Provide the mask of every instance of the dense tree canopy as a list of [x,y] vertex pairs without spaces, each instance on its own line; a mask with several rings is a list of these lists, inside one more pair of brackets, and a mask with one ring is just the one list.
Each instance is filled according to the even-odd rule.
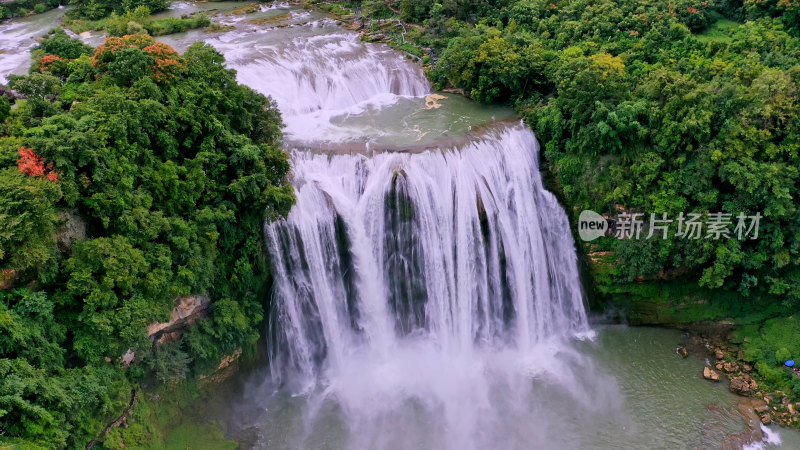
[[170,2],[166,0],[124,0],[120,1],[116,0],[74,0],[72,3],[77,5],[75,16],[83,17],[95,20],[105,17],[113,13],[122,14],[128,11],[132,11],[141,6],[148,8],[150,12],[154,13],[167,9]]
[[514,103],[535,130],[545,147],[545,158],[568,204],[576,211],[590,209],[614,215],[621,210],[677,217],[682,212],[764,215],[758,240],[725,239],[692,241],[676,238],[647,242],[628,240],[603,244],[618,255],[617,272],[621,280],[655,276],[677,269],[710,288],[727,288],[746,296],[756,292],[778,296],[800,306],[800,236],[798,150],[800,143],[800,49],[796,17],[798,1],[739,2],[599,0],[522,0],[500,2],[471,14],[469,8],[435,3],[400,2],[405,18],[427,24],[428,33],[423,42],[441,51],[431,75],[441,85],[460,87],[478,101]]
[[[218,364],[223,355],[256,341],[261,320],[267,271],[261,240],[263,220],[285,214],[293,202],[293,192],[286,182],[287,158],[280,148],[281,120],[271,100],[238,83],[217,50],[198,42],[182,54],[144,34],[110,37],[96,50],[53,30],[34,52],[35,63],[30,76],[12,77],[10,86],[27,97],[5,114],[0,141],[0,235],[0,323],[0,432],[4,439],[20,439],[45,448],[85,446],[108,420],[125,406],[133,386],[151,379],[172,382]],[[214,299],[210,313],[182,342],[151,353],[146,324],[167,319],[177,296],[203,293]],[[140,362],[125,371],[120,359],[130,349]]]

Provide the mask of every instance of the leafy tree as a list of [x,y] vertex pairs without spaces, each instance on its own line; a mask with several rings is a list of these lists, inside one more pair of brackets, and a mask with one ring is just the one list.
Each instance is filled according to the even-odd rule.
[[[798,129],[800,40],[796,37],[795,2],[779,0],[711,3],[687,0],[659,3],[619,0],[511,1],[466,18],[451,7],[401,2],[404,18],[429,25],[421,43],[433,47],[441,55],[431,73],[439,87],[460,87],[478,101],[513,103],[543,141],[544,159],[571,212],[589,208],[614,216],[621,211],[668,214],[674,219],[680,212],[764,214],[759,239],[686,240],[674,237],[650,242],[616,241],[586,245],[586,251],[609,250],[616,256],[613,270],[618,290],[631,280],[658,279],[671,272],[682,273],[687,282],[797,308],[800,274],[798,230]],[[714,9],[730,18],[750,22],[714,24]]]
[[8,101],[4,95],[0,95],[0,127],[5,120],[10,114],[10,105]]
[[0,268],[11,268],[17,271],[23,271],[39,268],[53,257],[52,239],[57,223],[54,203],[62,197],[59,185],[44,178],[37,178],[21,173],[16,166],[0,170],[0,195],[4,200],[0,205],[0,258]]

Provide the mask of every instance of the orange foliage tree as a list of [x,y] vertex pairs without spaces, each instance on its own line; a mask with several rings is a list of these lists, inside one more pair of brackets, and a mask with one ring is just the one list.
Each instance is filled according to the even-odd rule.
[[35,153],[32,148],[22,146],[17,150],[20,157],[17,162],[19,172],[34,177],[39,177],[46,174],[49,181],[58,181],[59,177],[59,172],[53,169],[53,164],[51,163],[45,166],[43,158]]
[[178,52],[168,45],[154,40],[151,36],[144,34],[135,34],[118,37],[110,37],[96,49],[92,62],[94,67],[100,70],[105,69],[108,64],[114,60],[116,52],[124,48],[136,48],[141,50],[154,58],[154,63],[150,68],[151,76],[158,82],[164,82],[173,78],[186,68],[185,62]]

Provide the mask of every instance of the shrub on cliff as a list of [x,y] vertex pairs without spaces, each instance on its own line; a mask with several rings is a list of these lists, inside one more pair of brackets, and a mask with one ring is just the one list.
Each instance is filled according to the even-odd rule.
[[69,15],[95,20],[103,18],[114,12],[118,14],[123,14],[127,11],[132,11],[139,7],[146,7],[150,12],[155,13],[165,10],[169,5],[169,1],[165,0],[125,0],[121,1],[101,0],[74,0],[73,4],[78,5],[74,13]]

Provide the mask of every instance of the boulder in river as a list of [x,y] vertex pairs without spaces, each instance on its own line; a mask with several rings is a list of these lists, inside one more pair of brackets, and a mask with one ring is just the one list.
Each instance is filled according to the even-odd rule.
[[689,352],[686,346],[680,346],[677,351],[680,356],[684,358],[688,357],[689,356]]
[[705,379],[717,382],[721,379],[720,378],[719,374],[710,368],[708,367],[704,367],[703,372],[703,376]]
[[735,362],[726,362],[722,365],[725,371],[730,373],[738,371],[739,367],[737,363]]
[[751,390],[751,384],[742,376],[738,377],[731,378],[729,388],[731,391],[740,395],[748,396]]

